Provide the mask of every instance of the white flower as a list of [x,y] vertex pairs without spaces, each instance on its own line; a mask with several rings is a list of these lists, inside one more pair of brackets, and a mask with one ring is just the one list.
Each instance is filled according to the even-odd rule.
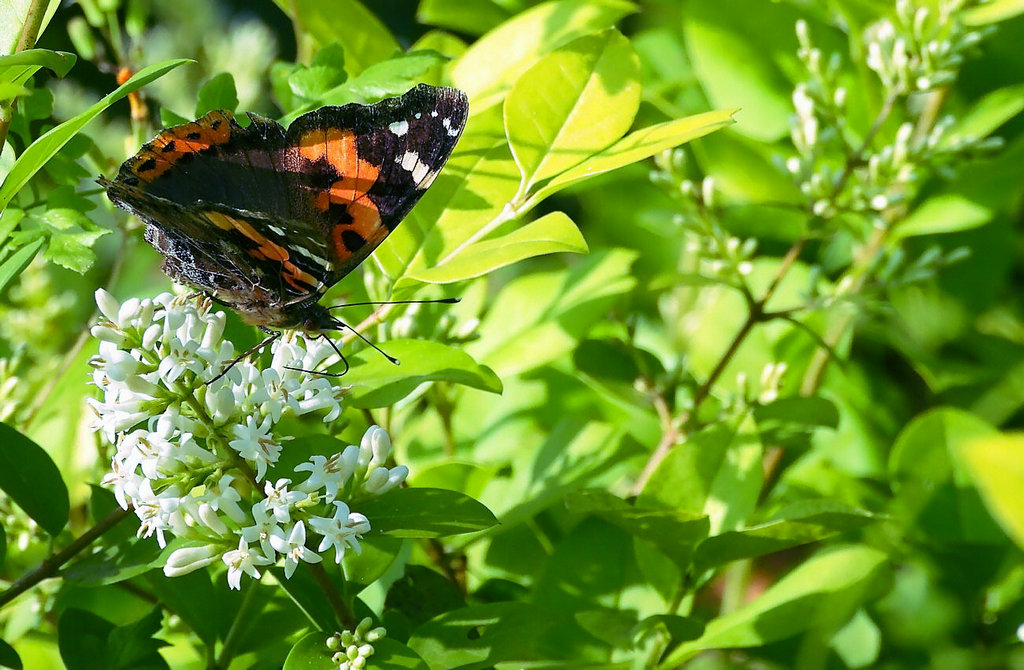
[[223,512],[236,523],[242,523],[247,517],[239,504],[242,495],[231,485],[235,478],[232,474],[224,474],[216,483],[208,484],[203,499],[213,509]]
[[236,439],[230,441],[229,446],[236,451],[245,459],[256,464],[257,470],[256,481],[262,481],[265,476],[268,465],[276,462],[281,452],[281,445],[274,440],[270,432],[272,422],[270,417],[266,417],[259,424],[254,416],[248,416],[244,425],[236,425],[232,427],[232,432]]
[[260,572],[256,569],[257,565],[264,566],[272,564],[271,560],[260,554],[251,552],[245,539],[241,537],[237,550],[226,552],[221,559],[228,567],[227,580],[231,589],[239,590],[241,577],[243,573],[250,575],[254,579],[260,579]]
[[333,501],[337,509],[333,518],[313,517],[309,520],[312,529],[324,537],[318,548],[318,552],[322,552],[330,546],[334,546],[336,563],[340,563],[348,547],[352,548],[357,554],[361,553],[360,536],[370,531],[371,527],[368,519],[362,514],[350,512],[348,505],[342,501]]
[[276,532],[280,530],[275,518],[267,512],[267,504],[264,499],[252,506],[252,513],[255,523],[240,530],[241,537],[248,543],[259,542],[264,555],[270,558],[275,557],[275,552],[269,538]]
[[310,475],[301,485],[302,489],[310,493],[323,488],[326,494],[325,501],[331,503],[337,496],[339,488],[344,486],[354,470],[354,462],[351,468],[346,468],[341,452],[328,458],[322,455],[313,455],[308,462],[297,465],[294,469],[297,472],[309,471]]
[[306,536],[304,523],[300,520],[293,527],[287,538],[283,535],[283,531],[278,530],[270,539],[271,544],[275,550],[285,556],[285,576],[290,579],[300,561],[311,563],[318,563],[322,560],[320,556],[305,546]]
[[280,479],[274,484],[265,481],[265,503],[267,511],[273,516],[278,523],[288,523],[291,519],[291,509],[298,502],[307,499],[307,494],[301,491],[289,491],[287,487],[292,481],[288,479]]

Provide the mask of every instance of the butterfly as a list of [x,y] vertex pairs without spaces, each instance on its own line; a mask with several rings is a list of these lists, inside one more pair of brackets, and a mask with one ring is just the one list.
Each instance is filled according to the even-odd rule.
[[240,314],[244,320],[278,337],[281,329],[298,329],[314,335],[346,327],[318,302],[325,292],[365,260],[407,215],[444,166],[459,139],[468,117],[468,97],[457,89],[420,84],[403,95],[370,105],[326,106],[297,117],[287,128],[272,120],[248,113],[249,123],[244,129],[228,111],[213,111],[192,122],[165,129],[122,164],[114,180],[98,179],[111,201],[145,222],[145,239],[164,256],[163,271],[175,281],[195,287]]

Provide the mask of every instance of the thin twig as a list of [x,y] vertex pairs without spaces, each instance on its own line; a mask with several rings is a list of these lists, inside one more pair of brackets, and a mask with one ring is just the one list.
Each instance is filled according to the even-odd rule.
[[130,515],[130,511],[117,508],[72,542],[67,547],[41,562],[35,569],[22,576],[0,595],[0,608],[5,605],[21,594],[45,579],[55,576],[59,569],[72,558],[101,536]]

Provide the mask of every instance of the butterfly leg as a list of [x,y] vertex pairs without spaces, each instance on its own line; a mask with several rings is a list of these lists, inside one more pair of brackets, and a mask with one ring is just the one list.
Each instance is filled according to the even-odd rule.
[[256,345],[247,350],[231,361],[228,364],[218,375],[206,382],[207,387],[208,386],[218,380],[226,374],[238,363],[255,353],[260,351],[265,347],[281,337],[282,332],[260,327],[262,331],[269,334],[266,338]]

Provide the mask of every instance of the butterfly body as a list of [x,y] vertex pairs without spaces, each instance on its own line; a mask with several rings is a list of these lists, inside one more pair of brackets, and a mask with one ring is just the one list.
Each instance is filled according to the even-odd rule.
[[276,122],[253,115],[243,129],[228,112],[215,111],[190,123],[166,129],[123,164],[114,180],[100,180],[111,200],[146,223],[145,239],[164,256],[163,270],[174,280],[198,288],[237,311],[247,322],[266,328],[302,329],[312,334],[337,327],[337,322],[318,302],[324,293],[368,256],[404,218],[437,175],[452,152],[468,116],[466,95],[455,89],[420,85],[402,96],[367,105],[327,106],[298,117],[287,129]]

